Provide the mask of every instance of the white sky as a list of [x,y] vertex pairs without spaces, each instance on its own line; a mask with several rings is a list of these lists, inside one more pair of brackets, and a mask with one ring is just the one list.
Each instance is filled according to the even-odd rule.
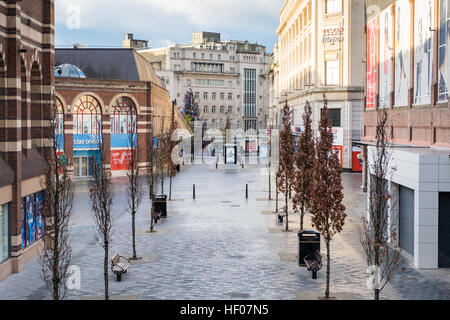
[[[134,33],[136,39],[150,40],[150,46],[155,47],[163,46],[172,43],[182,43],[191,42],[191,33],[201,31],[221,32],[223,40],[227,39],[256,41],[267,46],[267,51],[271,52],[277,39],[276,32],[279,21],[278,14],[285,0],[55,0],[56,38],[56,47],[70,46],[74,43],[80,43],[92,46],[120,46],[124,37],[124,33]],[[79,12],[80,29],[69,28],[68,25],[77,22],[77,12]]]

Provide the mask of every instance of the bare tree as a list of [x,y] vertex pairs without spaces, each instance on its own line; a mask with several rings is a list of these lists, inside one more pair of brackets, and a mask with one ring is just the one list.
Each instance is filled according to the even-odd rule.
[[316,152],[314,180],[314,187],[310,211],[312,224],[322,235],[325,241],[327,253],[326,287],[325,298],[329,299],[330,287],[330,277],[331,263],[330,244],[335,234],[342,231],[345,221],[345,207],[343,204],[343,189],[341,175],[341,168],[338,156],[332,149],[333,139],[333,135],[331,131],[331,123],[329,119],[326,98],[321,117],[319,130],[320,136],[316,144]]
[[132,239],[133,255],[132,259],[137,259],[135,233],[136,235],[135,220],[135,216],[138,211],[141,204],[142,196],[142,185],[140,175],[139,162],[139,154],[137,130],[137,124],[134,117],[130,129],[128,133],[128,141],[130,148],[130,152],[128,158],[127,185],[127,189],[128,205],[132,218]]
[[389,282],[398,266],[401,259],[401,250],[397,245],[397,231],[396,231],[398,215],[390,214],[390,203],[392,199],[391,193],[387,187],[387,180],[390,166],[391,154],[389,150],[390,140],[386,132],[388,119],[388,115],[385,109],[379,116],[376,131],[376,147],[374,148],[371,171],[368,212],[362,218],[362,223],[360,226],[360,232],[361,242],[367,261],[370,273],[372,273],[370,285],[374,293],[374,299],[379,301],[381,292]]
[[161,192],[162,196],[164,194],[164,190],[165,174],[166,167],[167,141],[167,136],[164,132],[164,117],[162,117],[161,120],[161,130],[159,140],[160,138],[161,142],[158,146],[156,153],[156,170],[157,174],[159,177],[161,188]]
[[149,198],[151,205],[151,213],[150,232],[156,232],[154,227],[156,215],[154,206],[156,194],[158,189],[158,185],[160,181],[161,175],[158,174],[159,158],[162,156],[158,149],[158,144],[160,144],[157,139],[155,142],[155,138],[153,134],[153,129],[152,127],[149,134],[149,138],[147,142],[147,146],[149,165],[149,174],[147,177],[148,186],[149,190]]
[[[99,133],[99,157],[93,161],[93,179],[90,188],[91,210],[93,215],[96,231],[96,237],[98,242],[104,250],[104,274],[105,296],[105,300],[109,300],[109,294],[108,287],[109,283],[108,278],[108,268],[109,262],[108,260],[109,248],[111,241],[111,232],[113,224],[113,219],[111,215],[112,198],[111,175],[110,171],[107,170],[106,166],[104,145]],[[101,123],[99,120],[97,126],[99,132],[101,132]]]
[[172,189],[173,177],[175,177],[177,173],[176,167],[174,164],[172,160],[172,152],[177,144],[177,142],[176,141],[172,141],[172,136],[176,129],[175,119],[174,108],[175,102],[173,102],[172,110],[172,114],[170,130],[168,136],[167,146],[166,147],[167,149],[165,153],[167,164],[167,173],[169,177],[169,200],[172,200]]
[[51,231],[48,241],[44,246],[43,250],[40,255],[40,262],[42,269],[43,278],[47,285],[52,291],[52,295],[54,300],[64,299],[67,290],[66,283],[70,275],[69,268],[72,256],[72,250],[69,235],[69,223],[72,212],[74,190],[72,181],[68,174],[67,163],[65,156],[58,157],[58,149],[62,148],[63,136],[55,133],[59,127],[61,119],[54,117],[50,124],[50,140],[52,144],[47,162],[45,180],[41,181],[45,191],[44,206],[46,211],[52,218],[52,226],[47,226]]
[[283,111],[284,112],[283,119],[283,129],[280,134],[280,145],[279,168],[277,174],[277,179],[278,189],[285,194],[285,203],[286,225],[286,231],[289,231],[289,219],[288,200],[289,194],[294,176],[294,139],[292,134],[291,123],[291,116],[292,112],[289,107],[287,101],[286,102]]
[[298,146],[298,150],[295,157],[296,169],[294,186],[295,194],[293,201],[294,209],[300,212],[300,230],[303,230],[304,224],[304,216],[307,210],[310,206],[312,194],[314,172],[315,150],[313,133],[312,128],[312,109],[310,103],[306,102],[305,110],[303,117],[304,130],[301,132]]

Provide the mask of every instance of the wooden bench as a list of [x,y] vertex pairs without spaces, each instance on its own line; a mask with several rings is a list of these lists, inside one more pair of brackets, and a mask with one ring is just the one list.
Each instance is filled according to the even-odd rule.
[[115,253],[112,258],[111,261],[112,263],[111,268],[112,272],[116,274],[117,276],[117,281],[121,281],[121,276],[123,273],[127,273],[128,266],[130,265],[130,261],[126,258],[122,256],[121,256],[117,253]]
[[312,254],[307,255],[304,259],[304,261],[309,271],[312,271],[312,279],[317,279],[317,273],[322,267],[322,256],[318,250],[317,250]]

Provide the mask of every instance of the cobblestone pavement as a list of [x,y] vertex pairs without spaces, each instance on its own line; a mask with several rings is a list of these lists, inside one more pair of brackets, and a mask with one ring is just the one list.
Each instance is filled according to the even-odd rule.
[[[264,169],[247,166],[235,173],[226,173],[223,169],[206,166],[184,167],[182,171],[174,180],[173,201],[168,203],[169,217],[159,222],[156,227],[161,233],[149,235],[142,231],[149,228],[149,201],[145,197],[137,218],[137,253],[145,258],[139,263],[131,265],[127,274],[123,276],[122,282],[117,282],[115,276],[110,272],[110,295],[138,295],[140,299],[295,299],[298,292],[325,292],[325,272],[320,270],[317,280],[312,280],[310,273],[292,260],[298,249],[297,232],[269,232],[284,227],[277,222],[274,215],[266,214],[275,209],[275,201],[261,201],[268,196],[268,176],[260,174]],[[366,286],[365,264],[356,227],[365,206],[365,195],[360,192],[361,175],[357,174],[344,174],[345,195],[348,217],[343,233],[337,236],[332,244],[332,293],[352,293],[358,299],[372,299],[372,293]],[[73,252],[73,264],[81,268],[81,289],[68,291],[67,298],[74,299],[103,294],[103,253],[95,238],[87,184],[78,181],[71,229]],[[406,264],[406,270],[399,273],[382,294],[382,299],[448,299],[450,294],[449,270],[415,270]],[[10,276],[0,283],[0,299],[47,299],[51,297],[41,278],[38,258],[26,265],[21,273]],[[111,255],[116,252],[126,256],[131,256],[131,217],[127,212],[127,203],[124,190],[126,179],[120,178],[114,180],[114,209],[115,223]],[[289,223],[292,229],[299,227],[298,216],[292,216]],[[196,200],[192,199],[192,184],[196,184]],[[245,184],[249,184],[249,200],[245,199]],[[310,226],[307,218],[306,227]]]

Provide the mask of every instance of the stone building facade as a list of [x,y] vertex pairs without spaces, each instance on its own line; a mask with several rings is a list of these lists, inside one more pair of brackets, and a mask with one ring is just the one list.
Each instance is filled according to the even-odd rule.
[[46,217],[42,207],[42,181],[44,173],[45,158],[49,151],[48,133],[49,127],[49,119],[54,93],[53,81],[54,55],[54,0],[34,0],[32,1],[0,1],[0,87],[2,99],[0,99],[0,271],[0,279],[20,271],[24,264],[37,255],[45,233]]
[[392,196],[390,210],[398,232],[398,243],[404,254],[416,267],[427,268],[450,267],[450,122],[448,85],[450,78],[450,51],[449,47],[450,31],[450,3],[446,0],[415,0],[382,1],[370,0],[367,7],[366,42],[367,75],[366,79],[365,104],[363,115],[363,139],[366,143],[365,152],[364,184],[369,191],[375,150],[374,146],[377,122],[383,112],[387,111],[389,119],[387,131],[392,143],[389,153],[391,158],[387,184]]
[[347,170],[360,171],[358,156],[359,148],[354,144],[361,139],[364,77],[363,52],[364,0],[286,0],[280,12],[280,24],[277,30],[279,50],[279,88],[278,104],[280,108],[287,102],[294,110],[294,123],[295,131],[300,131],[303,125],[302,118],[306,101],[311,102],[313,109],[313,130],[317,131],[325,95],[327,100],[335,138],[335,150],[340,153],[342,167]]
[[191,44],[176,45],[165,48],[139,50],[139,53],[152,63],[158,76],[164,79],[172,99],[177,99],[178,105],[183,106],[185,93],[191,88],[199,105],[201,116],[210,128],[223,128],[229,116],[233,128],[239,128],[243,130],[265,128],[267,117],[269,84],[265,76],[269,57],[264,46],[246,41],[221,40],[219,33],[201,32],[193,34],[193,39]]

